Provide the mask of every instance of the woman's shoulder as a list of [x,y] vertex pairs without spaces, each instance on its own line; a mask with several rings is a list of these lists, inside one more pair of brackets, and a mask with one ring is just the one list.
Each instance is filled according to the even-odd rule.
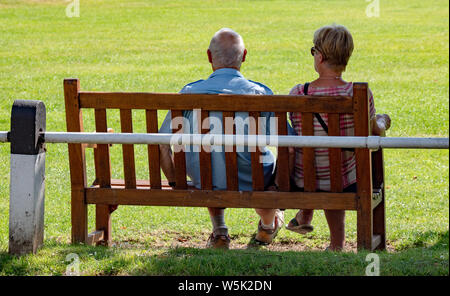
[[[320,87],[315,87],[311,85],[310,87],[313,91],[319,95],[322,93],[336,93],[336,95],[347,95],[352,96],[353,94],[353,89],[354,83],[352,82],[347,82],[344,84],[336,86]],[[304,84],[300,83],[291,88],[289,95],[304,95]],[[370,88],[368,88],[369,97],[374,97]]]
[[311,93],[315,95],[334,96],[344,95],[351,96],[353,95],[353,82],[344,82],[346,83],[336,85],[324,86],[318,86],[312,85],[310,86],[311,90]]

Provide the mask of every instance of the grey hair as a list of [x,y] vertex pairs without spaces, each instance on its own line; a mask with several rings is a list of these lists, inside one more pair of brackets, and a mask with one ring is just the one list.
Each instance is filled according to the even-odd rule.
[[214,67],[227,67],[240,68],[245,48],[245,46],[242,37],[237,33],[231,29],[227,28],[222,28],[221,30],[217,31],[211,40],[209,47],[212,57]]

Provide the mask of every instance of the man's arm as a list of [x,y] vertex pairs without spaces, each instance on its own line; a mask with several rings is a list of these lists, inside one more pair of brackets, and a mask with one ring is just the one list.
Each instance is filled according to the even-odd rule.
[[[175,177],[175,169],[174,165],[173,156],[170,145],[159,145],[160,153],[160,162],[161,168],[166,177],[169,182],[175,182],[176,178]],[[163,123],[160,128],[159,133],[171,133],[171,112],[169,111],[166,116]]]
[[161,168],[162,170],[169,182],[175,182],[176,178],[175,177],[175,169],[174,165],[173,156],[170,145],[159,145],[160,153],[160,162]]
[[377,114],[376,116],[372,118],[370,123],[371,125],[372,135],[379,136],[385,136],[385,131],[389,129],[391,124],[391,120],[388,114]]

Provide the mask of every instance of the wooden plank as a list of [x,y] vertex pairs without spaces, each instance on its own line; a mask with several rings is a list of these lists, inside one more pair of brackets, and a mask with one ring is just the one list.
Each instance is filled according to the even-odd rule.
[[96,230],[96,231],[89,233],[87,239],[86,244],[89,245],[95,245],[98,243],[103,241],[104,239],[104,231],[100,230]]
[[[315,160],[315,152],[314,148],[303,148],[303,163],[304,185],[304,190],[308,192],[312,192],[316,191],[316,183]],[[313,117],[313,113],[302,113],[302,135],[307,136],[313,136],[314,134]]]
[[[86,172],[85,151],[81,144],[68,144],[71,185],[71,212],[72,234],[72,243],[86,242],[87,236],[88,221],[87,218],[87,205],[85,202]],[[78,79],[64,79],[64,90],[66,117],[67,132],[82,132],[83,130],[82,112],[80,108],[78,95],[80,88],[80,84]]]
[[[252,179],[252,187],[254,191],[264,191],[264,176],[263,165],[261,161],[261,152],[259,147],[254,147],[256,148],[254,152],[251,152]],[[260,125],[261,125],[259,117],[260,117],[260,112],[249,112],[249,135],[253,134],[254,135],[260,134]]]
[[[278,185],[280,191],[286,191],[286,192],[290,191],[290,184],[289,161],[289,152],[288,147],[278,147],[277,165]],[[287,135],[287,112],[276,112],[275,115],[277,119],[277,125],[278,135]]]
[[[101,187],[110,187],[111,171],[110,164],[109,145],[107,144],[98,144],[94,151],[96,178],[98,180]],[[95,109],[95,118],[96,132],[107,132],[107,118],[105,109]]]
[[83,149],[90,148],[95,148],[93,149],[97,148],[97,144],[88,143],[86,144],[83,143],[82,145]]
[[[372,169],[371,153],[369,149],[359,149],[355,149],[356,159],[357,194],[359,198],[358,200],[357,223],[357,244],[358,248],[371,249],[372,245],[373,227],[372,196],[372,179],[371,175]],[[368,87],[367,83],[354,83],[353,89],[354,97],[354,110],[353,112],[355,128],[355,136],[368,136],[370,132],[368,94]]]
[[381,243],[381,235],[376,234],[374,235],[373,235],[371,243],[371,250],[379,249],[379,247]]
[[[207,190],[212,190],[212,174],[210,146],[206,146],[204,147],[200,147],[201,150],[199,154],[201,184],[201,188]],[[209,115],[209,111],[203,111],[197,113],[200,113],[198,119],[198,126],[201,134],[207,134],[210,130]]]
[[[135,164],[134,149],[134,145],[130,144],[122,144],[123,156],[124,176],[126,183],[126,188],[136,188],[136,179]],[[132,122],[132,109],[120,109],[121,133],[133,133]]]
[[[329,148],[330,175],[330,187],[332,192],[343,192],[342,183],[342,167],[341,148]],[[328,116],[328,136],[340,136],[340,114],[336,113],[329,113]]]
[[357,206],[356,193],[306,192],[294,192],[256,191],[230,191],[208,190],[170,190],[148,189],[126,189],[88,188],[86,194],[86,201],[90,204],[105,204],[134,205],[169,206],[198,207],[255,208],[318,209],[335,209],[356,210]]
[[[176,189],[187,189],[186,172],[186,162],[184,148],[184,146],[174,145],[174,163],[175,167]],[[178,118],[178,120],[183,118],[182,111],[178,110],[171,110],[172,120],[173,124],[176,125],[179,123],[181,124],[177,126],[172,126],[172,133],[183,132],[183,127],[180,122],[177,123],[174,119]]]
[[[160,154],[159,145],[148,145],[148,151],[149,171],[151,187],[155,189],[161,188],[161,184],[160,161]],[[146,125],[148,133],[158,133],[158,121],[157,110],[146,110]]]
[[[96,178],[100,187],[105,188],[111,187],[111,170],[109,150],[109,144],[98,144],[96,149],[94,149],[95,168],[96,172]],[[111,213],[109,205],[96,205],[96,231],[102,231],[102,240],[95,240],[96,243],[108,246],[111,241]],[[97,132],[107,132],[108,129],[107,124],[107,114],[105,109],[95,109],[95,123]],[[92,239],[88,235],[88,240]]]
[[[111,179],[111,187],[114,188],[125,188],[125,181],[122,179]],[[140,189],[151,189],[150,186],[150,181],[148,180],[137,180],[136,183],[136,187]],[[170,187],[167,180],[162,180],[161,183],[161,189],[172,189],[171,185]],[[94,184],[89,188],[99,188],[98,184]],[[188,185],[188,189],[196,189],[196,187],[194,186]]]
[[[225,146],[226,175],[227,181],[227,190],[238,191],[239,189],[238,170],[236,148],[233,146]],[[231,134],[231,135],[235,134],[235,127],[234,120],[235,116],[234,112],[225,111],[227,112],[223,112],[224,132],[226,134]]]
[[80,100],[81,108],[132,109],[178,110],[187,110],[200,109],[210,111],[243,111],[292,112],[352,113],[352,101],[351,97],[345,96],[300,96],[278,95],[241,95],[219,94],[180,94],[168,93],[104,92],[84,92],[80,92]]

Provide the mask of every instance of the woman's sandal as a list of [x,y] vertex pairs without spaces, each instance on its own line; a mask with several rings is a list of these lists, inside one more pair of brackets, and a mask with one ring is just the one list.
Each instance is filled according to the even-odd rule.
[[[299,224],[295,217],[289,222],[288,226],[287,224],[286,227],[286,229],[300,234],[305,234],[313,231],[314,229],[314,227],[310,224],[303,224],[299,225]],[[293,225],[291,226],[289,226],[289,224]]]

